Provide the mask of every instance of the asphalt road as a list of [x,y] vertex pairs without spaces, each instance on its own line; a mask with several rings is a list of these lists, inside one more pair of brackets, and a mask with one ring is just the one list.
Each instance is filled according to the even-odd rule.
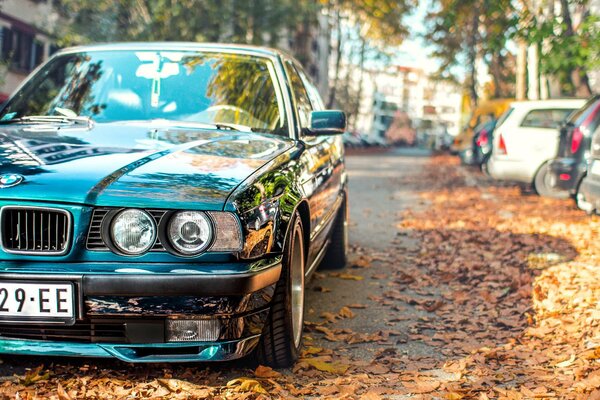
[[[326,326],[336,329],[348,329],[358,333],[369,333],[392,330],[399,333],[390,338],[390,344],[408,356],[430,356],[435,350],[417,341],[410,341],[405,338],[409,323],[424,315],[422,311],[408,305],[403,310],[392,313],[389,308],[371,300],[388,290],[388,277],[391,270],[401,269],[404,263],[403,252],[418,245],[397,229],[403,211],[408,208],[417,209],[423,206],[414,188],[416,175],[427,163],[429,152],[417,149],[395,149],[382,153],[351,155],[347,157],[350,191],[350,244],[351,250],[349,266],[341,272],[362,277],[362,281],[342,279],[327,271],[319,271],[307,287],[306,303],[307,321],[317,323],[322,322],[324,313],[338,313],[341,308],[348,305],[359,304],[367,308],[350,309],[356,314],[353,318],[340,319]],[[370,360],[375,352],[383,346],[377,343],[363,343],[352,345],[328,341],[321,336],[308,333],[306,343],[345,352],[354,359]]]

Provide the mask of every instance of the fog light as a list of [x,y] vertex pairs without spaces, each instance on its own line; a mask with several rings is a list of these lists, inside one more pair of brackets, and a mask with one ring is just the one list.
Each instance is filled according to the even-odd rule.
[[167,342],[181,342],[204,341],[217,341],[220,335],[221,325],[219,320],[215,319],[201,320],[188,320],[175,319],[171,320],[167,320]]

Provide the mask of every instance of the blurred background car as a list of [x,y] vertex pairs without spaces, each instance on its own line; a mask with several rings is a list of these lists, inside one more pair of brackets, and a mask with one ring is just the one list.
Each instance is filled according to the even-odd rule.
[[591,214],[594,212],[598,213],[600,209],[600,126],[597,126],[592,136],[591,153],[591,157],[588,172],[583,179],[577,193],[577,203],[579,208]]
[[468,165],[475,165],[480,166],[488,153],[491,153],[491,147],[492,143],[491,140],[497,120],[496,119],[492,119],[479,125],[475,129],[471,147],[464,150],[458,153],[462,163]]
[[579,187],[589,167],[592,135],[600,124],[600,95],[596,95],[589,99],[587,103],[581,108],[569,116],[566,122],[560,129],[560,140],[557,158],[553,159],[549,164],[550,176],[550,184],[554,190],[566,191],[577,200],[583,197],[577,195]]
[[473,137],[475,133],[475,129],[482,124],[498,118],[508,109],[513,100],[509,99],[495,99],[493,100],[481,101],[479,105],[474,109],[468,123],[465,127],[455,138],[453,143],[450,148],[450,152],[453,154],[459,154],[464,151],[471,149]]
[[574,111],[582,107],[586,101],[582,99],[565,99],[561,100],[548,100],[515,102],[511,104],[512,111],[497,129],[494,137],[492,154],[487,163],[487,172],[495,179],[506,180],[531,184],[534,190],[540,195],[552,197],[568,197],[568,192],[553,189],[550,183],[549,165],[548,161],[556,157],[558,149],[559,135],[558,126]]

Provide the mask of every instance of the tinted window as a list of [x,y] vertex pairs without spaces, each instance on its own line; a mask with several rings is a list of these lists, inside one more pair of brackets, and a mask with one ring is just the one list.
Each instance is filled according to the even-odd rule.
[[290,61],[286,61],[286,68],[292,87],[300,121],[300,126],[304,128],[309,126],[310,114],[312,111],[312,106],[308,94],[301,78],[298,72],[294,66]]
[[552,129],[558,127],[560,123],[564,121],[566,117],[574,111],[574,109],[539,109],[530,111],[525,117],[521,123],[521,127],[540,128]]
[[273,78],[273,68],[269,60],[253,56],[185,51],[103,51],[65,55],[58,57],[45,66],[12,100],[2,111],[0,118],[6,120],[27,115],[46,115],[87,116],[99,122],[160,119],[200,123],[224,123],[244,125],[259,131],[287,135],[283,110]]
[[590,99],[586,102],[584,106],[572,113],[569,117],[567,122],[576,126],[580,126],[592,111],[593,113],[596,107],[600,105],[600,96],[595,96]]

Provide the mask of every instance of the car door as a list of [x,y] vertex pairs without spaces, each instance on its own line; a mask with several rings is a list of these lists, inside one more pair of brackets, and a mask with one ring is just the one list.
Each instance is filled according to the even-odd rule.
[[284,64],[293,93],[298,117],[298,138],[304,142],[306,149],[301,159],[303,170],[301,181],[308,200],[311,213],[310,245],[308,261],[308,266],[317,258],[326,241],[328,229],[334,216],[336,202],[339,197],[343,168],[341,156],[341,136],[310,136],[305,133],[310,123],[310,113],[314,110],[322,109],[322,104],[318,95],[300,68],[292,60],[285,60]]

